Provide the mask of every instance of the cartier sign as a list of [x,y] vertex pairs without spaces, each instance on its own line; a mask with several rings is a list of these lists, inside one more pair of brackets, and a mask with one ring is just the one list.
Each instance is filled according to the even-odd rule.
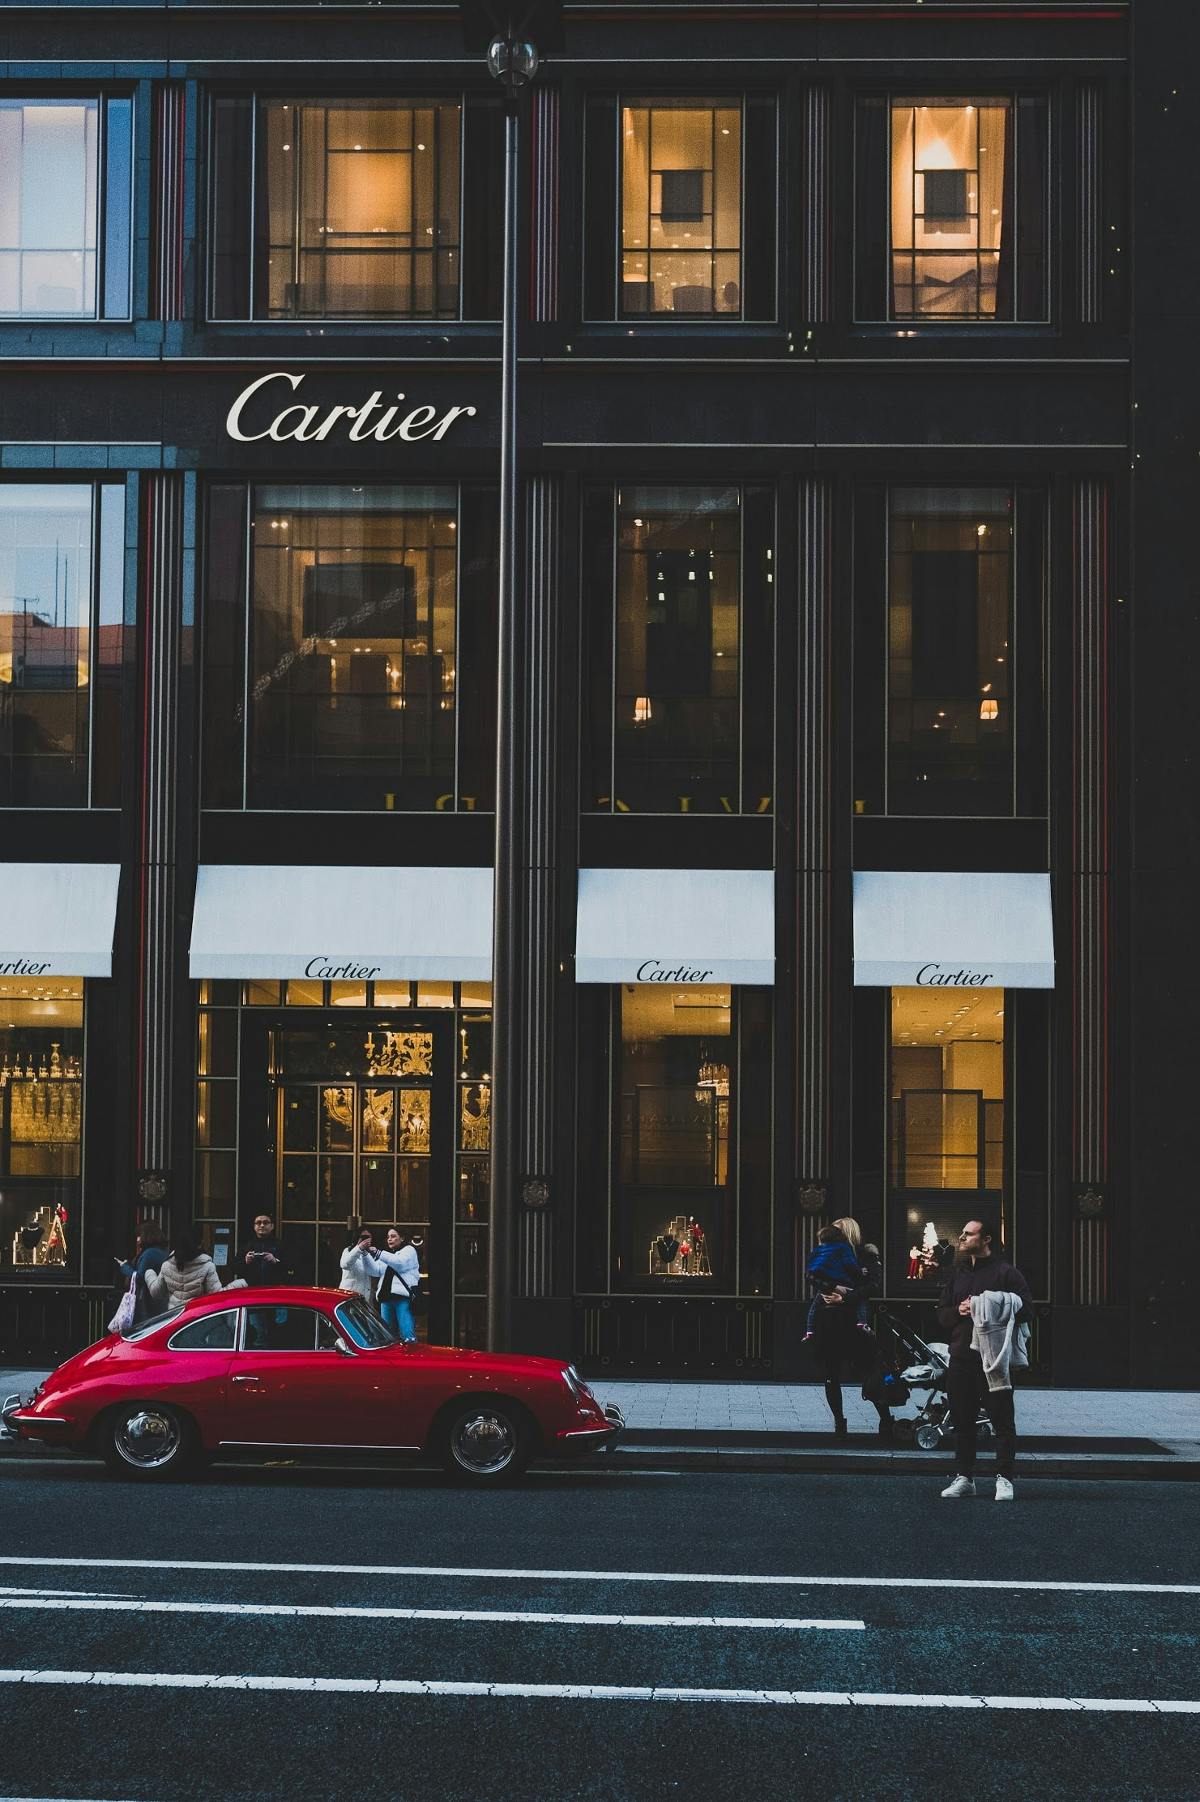
[[301,390],[306,376],[278,370],[259,377],[242,390],[230,408],[225,421],[226,433],[237,442],[323,442],[340,433],[352,442],[399,440],[412,443],[428,440],[441,441],[460,418],[474,417],[476,407],[454,405],[441,409],[428,403],[406,408],[406,393],[398,392],[387,396],[377,388],[357,404],[318,405],[287,398]]

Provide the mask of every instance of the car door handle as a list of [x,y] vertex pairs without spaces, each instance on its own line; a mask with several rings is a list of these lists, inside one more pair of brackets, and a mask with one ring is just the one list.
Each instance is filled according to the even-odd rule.
[[246,1374],[244,1375],[234,1375],[231,1380],[233,1384],[260,1383],[263,1379],[257,1375]]

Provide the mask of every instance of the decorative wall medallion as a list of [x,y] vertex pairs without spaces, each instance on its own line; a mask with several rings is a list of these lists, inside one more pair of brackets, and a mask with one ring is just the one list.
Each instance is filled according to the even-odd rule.
[[816,1214],[825,1211],[827,1204],[827,1189],[823,1185],[811,1182],[800,1185],[797,1194],[797,1199],[800,1210],[805,1213]]
[[529,1177],[524,1180],[521,1192],[523,1204],[530,1209],[539,1210],[547,1206],[550,1199],[550,1185],[548,1179],[541,1177]]

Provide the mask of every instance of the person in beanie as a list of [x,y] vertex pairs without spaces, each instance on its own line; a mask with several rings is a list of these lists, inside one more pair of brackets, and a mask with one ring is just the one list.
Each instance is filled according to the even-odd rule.
[[[954,1267],[941,1295],[937,1319],[949,1343],[948,1396],[955,1437],[955,1474],[941,1495],[947,1500],[974,1496],[978,1409],[982,1402],[995,1431],[997,1466],[995,1500],[1014,1500],[1013,1477],[1016,1443],[1014,1401],[1007,1363],[999,1371],[989,1349],[988,1369],[975,1345],[980,1343],[980,1329],[989,1321],[1007,1316],[1012,1329],[1008,1341],[1011,1350],[1017,1321],[1033,1304],[1026,1279],[1004,1254],[995,1222],[989,1219],[969,1219],[960,1234]],[[1016,1297],[1019,1304],[1007,1301],[1008,1296]]]

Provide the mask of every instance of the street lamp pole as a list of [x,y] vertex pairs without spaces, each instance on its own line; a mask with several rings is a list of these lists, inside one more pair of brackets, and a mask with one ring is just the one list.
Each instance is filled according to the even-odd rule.
[[517,1166],[522,1098],[519,1090],[521,1007],[520,931],[523,914],[521,827],[523,789],[520,762],[523,635],[519,607],[519,493],[517,477],[517,370],[519,135],[521,96],[537,72],[538,53],[511,14],[502,18],[488,6],[493,32],[487,53],[489,71],[501,84],[504,96],[504,198],[501,390],[496,773],[492,966],[492,1017],[490,1179],[488,1254],[487,1342],[490,1349],[507,1349],[511,1342],[512,1249],[519,1177]]

